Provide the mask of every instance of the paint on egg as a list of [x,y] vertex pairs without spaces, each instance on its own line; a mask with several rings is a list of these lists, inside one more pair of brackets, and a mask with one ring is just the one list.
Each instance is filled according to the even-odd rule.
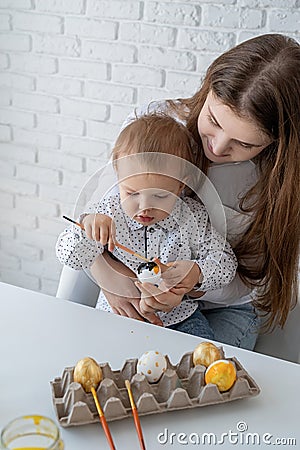
[[167,362],[165,356],[158,351],[151,350],[144,353],[139,359],[137,365],[137,373],[145,376],[150,383],[154,383],[158,381],[166,370],[167,368]]
[[159,266],[154,261],[150,261],[148,262],[142,263],[138,266],[137,271],[137,276],[140,282],[147,282],[158,286],[162,280],[161,279],[161,271]]

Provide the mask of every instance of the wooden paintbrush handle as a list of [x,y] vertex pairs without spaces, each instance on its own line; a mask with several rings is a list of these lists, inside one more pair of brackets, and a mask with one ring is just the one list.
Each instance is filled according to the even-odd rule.
[[111,450],[116,450],[115,447],[107,422],[100,404],[97,395],[96,391],[94,387],[91,387],[91,390],[95,403],[99,416],[100,421],[102,426],[107,440],[109,444]]
[[136,408],[133,408],[132,411],[135,424],[139,440],[140,446],[142,450],[146,450],[145,444],[144,442],[143,435],[139,418]]
[[111,450],[116,450],[115,447],[107,422],[104,415],[103,415],[99,417],[104,431],[108,442]]

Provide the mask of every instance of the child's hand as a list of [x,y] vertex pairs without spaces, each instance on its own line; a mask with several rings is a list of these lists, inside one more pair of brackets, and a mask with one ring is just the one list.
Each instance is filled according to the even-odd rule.
[[172,292],[176,292],[176,289],[180,288],[184,289],[185,293],[191,291],[194,287],[200,280],[201,272],[198,265],[194,262],[189,260],[179,260],[174,262],[168,263],[168,270],[162,270],[162,276],[163,282],[161,288],[165,288],[170,290]]
[[108,244],[108,250],[112,252],[114,248],[115,236],[115,228],[113,220],[109,217],[103,214],[88,214],[83,218],[82,223],[84,227],[87,237],[90,239],[98,241],[104,246],[104,245]]

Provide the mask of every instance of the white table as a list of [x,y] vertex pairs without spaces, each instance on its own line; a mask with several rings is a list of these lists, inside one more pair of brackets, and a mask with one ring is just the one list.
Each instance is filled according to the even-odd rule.
[[[183,354],[194,349],[199,342],[198,338],[96,310],[39,293],[0,283],[0,429],[13,418],[25,414],[41,414],[56,419],[51,397],[50,380],[61,375],[64,368],[75,364],[81,357],[92,356],[99,362],[109,361],[113,370],[120,369],[127,358],[138,357],[147,349],[157,349],[168,355],[175,365]],[[223,433],[236,433],[213,447],[232,448],[271,448],[267,443],[262,443],[263,435],[269,434],[269,443],[274,443],[276,438],[283,439],[295,438],[297,442],[292,448],[300,448],[299,418],[300,414],[300,365],[295,364],[228,346],[223,346],[227,357],[236,356],[261,388],[260,396],[217,405],[141,417],[141,422],[148,450],[195,448],[212,448],[214,445],[184,445],[193,434],[214,433],[219,441]],[[108,448],[100,423],[61,429],[66,450],[96,450]],[[140,449],[132,419],[110,422],[110,427],[117,449],[128,450]],[[230,443],[244,438],[254,432],[262,444],[256,447],[250,437],[250,445]],[[164,438],[159,442],[156,437],[167,429],[169,438],[167,444],[163,445]],[[248,428],[247,432],[237,432],[237,425],[240,421],[246,423]],[[169,433],[176,433],[172,443]]]

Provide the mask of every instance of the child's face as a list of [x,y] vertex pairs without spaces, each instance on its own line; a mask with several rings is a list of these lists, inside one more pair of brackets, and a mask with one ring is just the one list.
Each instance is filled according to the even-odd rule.
[[254,123],[249,120],[240,118],[227,106],[222,103],[210,92],[200,113],[198,119],[198,129],[203,145],[205,155],[211,162],[219,163],[236,162],[250,160],[256,156],[266,147],[271,143],[271,139],[257,127]]
[[119,180],[119,186],[122,208],[128,216],[144,226],[148,226],[156,223],[164,219],[169,216],[179,195],[181,194],[184,184],[175,179],[164,175],[143,173],[131,176],[123,180]]

